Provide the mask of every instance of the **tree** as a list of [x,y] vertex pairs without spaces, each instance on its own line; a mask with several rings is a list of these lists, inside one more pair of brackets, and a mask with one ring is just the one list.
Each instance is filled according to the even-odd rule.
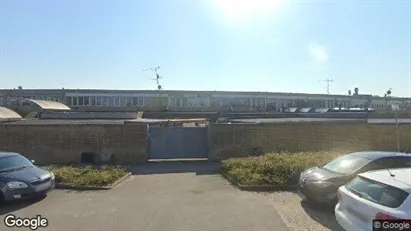
[[356,87],[354,89],[354,95],[358,95],[359,91],[359,89],[360,88]]

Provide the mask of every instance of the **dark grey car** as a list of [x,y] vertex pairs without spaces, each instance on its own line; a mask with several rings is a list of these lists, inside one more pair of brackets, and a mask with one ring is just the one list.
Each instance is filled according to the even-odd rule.
[[0,202],[5,202],[25,199],[45,195],[55,187],[55,179],[54,174],[50,172],[37,167],[29,160],[23,156],[17,153],[7,152],[0,152]]
[[314,202],[328,203],[334,206],[338,202],[337,195],[338,188],[353,179],[357,174],[369,171],[381,169],[388,169],[410,167],[411,165],[411,155],[406,153],[375,151],[370,151],[366,152],[358,152],[345,155],[330,162],[324,166],[309,168],[301,174],[298,187],[299,192],[304,198]]

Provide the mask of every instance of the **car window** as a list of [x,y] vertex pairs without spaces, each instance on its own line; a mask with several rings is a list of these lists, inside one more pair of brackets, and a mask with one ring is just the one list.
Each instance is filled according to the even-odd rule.
[[391,157],[383,158],[372,162],[374,163],[374,168],[372,169],[391,168],[398,168],[411,167],[411,156],[409,157]]
[[384,206],[392,208],[398,208],[404,201],[408,197],[409,193],[405,192],[404,190],[375,181],[359,176],[358,176],[345,185],[346,188],[353,193],[365,199],[378,204]]
[[411,167],[411,156],[409,157],[395,157],[391,159],[390,167],[394,168]]
[[15,156],[11,156],[0,158],[0,171],[12,170],[13,169],[20,168],[26,166],[31,166],[32,164],[33,163],[26,158],[20,155],[13,155]]
[[345,155],[330,162],[324,166],[323,167],[324,169],[337,173],[347,175],[352,173],[358,170],[370,162],[370,160],[358,156],[352,155]]

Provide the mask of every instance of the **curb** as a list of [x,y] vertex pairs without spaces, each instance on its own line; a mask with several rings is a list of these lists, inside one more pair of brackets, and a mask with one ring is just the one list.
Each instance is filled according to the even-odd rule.
[[107,186],[86,186],[88,185],[82,186],[74,186],[69,184],[59,183],[55,183],[55,189],[66,189],[83,191],[90,190],[109,190],[117,186],[123,182],[131,176],[133,174],[130,172],[125,175],[112,184]]
[[243,191],[255,191],[259,192],[276,191],[282,191],[295,190],[297,187],[297,185],[242,185],[237,182],[234,177],[231,176],[226,172],[220,169],[220,174],[226,179],[233,185]]

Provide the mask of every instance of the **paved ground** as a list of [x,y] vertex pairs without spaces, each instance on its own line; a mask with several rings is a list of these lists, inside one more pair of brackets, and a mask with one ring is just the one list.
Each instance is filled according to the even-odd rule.
[[63,230],[101,231],[124,230],[180,231],[205,230],[209,231],[216,230],[259,230],[264,231],[268,230],[285,231],[287,228],[277,213],[271,201],[266,198],[254,193],[242,192],[234,188],[218,175],[212,174],[219,166],[207,163],[182,164],[170,163],[154,163],[147,165],[137,166],[133,169],[139,173],[115,189],[102,192],[79,192],[55,190],[44,199],[34,204],[23,203],[0,208],[0,230],[15,230],[5,228],[3,222],[5,214],[12,213],[20,217],[30,217],[40,214],[49,219],[50,226],[44,230],[58,231]]
[[319,231],[329,230],[336,231],[344,231],[335,220],[333,212],[333,208],[328,208],[324,207],[314,206],[301,200],[297,193],[291,192],[279,192],[277,193],[273,193],[265,194],[272,202],[278,213],[285,223],[290,230],[296,230],[300,231],[306,230],[310,231],[314,230]]

